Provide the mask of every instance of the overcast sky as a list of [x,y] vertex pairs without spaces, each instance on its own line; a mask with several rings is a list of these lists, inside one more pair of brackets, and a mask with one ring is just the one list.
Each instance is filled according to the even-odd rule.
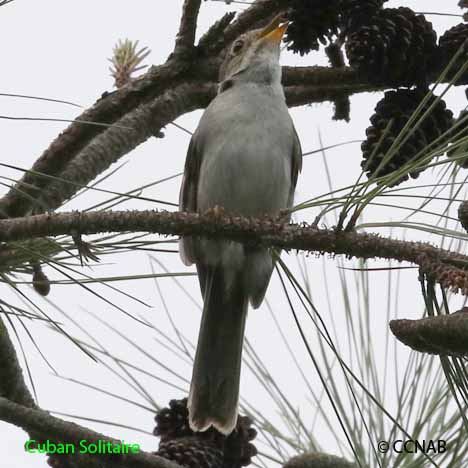
[[[183,0],[122,0],[40,1],[16,0],[0,9],[0,43],[2,47],[2,71],[0,75],[0,92],[35,95],[71,101],[87,107],[114,84],[108,69],[112,48],[118,39],[129,38],[153,50],[146,63],[158,64],[164,61],[172,49]],[[185,389],[187,384],[164,371],[91,316],[91,312],[143,346],[148,352],[177,369],[186,379],[190,379],[190,366],[176,359],[154,340],[157,333],[125,317],[112,303],[153,323],[176,339],[165,311],[166,306],[182,332],[194,343],[196,339],[200,311],[171,279],[158,279],[164,302],[153,279],[113,283],[118,291],[95,285],[90,287],[106,297],[108,304],[78,286],[55,285],[46,301],[29,289],[24,289],[47,313],[64,322],[71,333],[84,337],[55,307],[61,308],[99,339],[109,351]],[[40,405],[46,409],[125,424],[152,432],[154,415],[145,410],[57,378],[22,331],[20,333],[33,374]],[[179,173],[183,168],[189,135],[172,126],[167,126],[164,139],[151,139],[123,158],[126,166],[103,183],[101,187],[122,192]],[[333,109],[330,104],[308,106],[291,110],[305,153],[320,147],[319,133],[324,146],[363,138],[370,114],[381,94],[366,94],[351,98],[351,123],[332,121]],[[96,385],[143,404],[150,405],[119,379],[86,357],[69,342],[39,323],[28,325],[42,351],[59,374]],[[305,408],[310,404],[306,390],[290,361],[267,307],[263,306],[249,317],[247,336],[297,406]],[[0,160],[27,169],[67,124],[61,123],[0,120]],[[334,284],[332,309],[339,324],[345,321],[335,259],[323,259],[304,257],[314,287],[312,292],[318,308],[327,317],[328,306],[324,294],[324,270]],[[103,259],[105,265],[85,269],[86,274],[99,277],[163,272],[163,268],[145,253],[128,253]],[[46,467],[45,457],[26,454],[22,448],[24,432],[0,422],[0,465],[8,467]],[[292,319],[278,280],[274,278],[267,297],[295,354],[312,380],[316,378]],[[1,115],[21,117],[47,117],[73,119],[77,114],[76,108],[65,105],[0,97]],[[354,144],[327,152],[326,159],[335,188],[352,184],[360,174],[360,145]],[[297,192],[297,202],[329,191],[322,154],[306,157]],[[405,305],[397,311],[403,317],[417,317],[422,310],[416,271],[402,271],[400,296]],[[154,437],[133,431],[84,422],[95,429],[151,450],[157,449]],[[457,1],[417,0],[400,2],[388,1],[387,6],[404,5],[419,11],[441,11],[458,14]],[[184,396],[182,391],[138,374],[139,380],[158,403],[166,404],[169,399]],[[226,12],[244,6],[219,2],[203,2],[198,34]],[[256,381],[248,372],[244,372],[241,389],[243,397],[267,413],[270,407]],[[176,203],[181,178],[175,178],[145,192],[145,196]],[[85,208],[107,196],[90,191],[62,208],[67,210]],[[377,308],[386,288],[387,273],[372,275],[372,297]],[[173,272],[194,272],[182,265],[176,254],[159,254],[155,257]],[[326,64],[321,53],[302,58],[284,53],[282,64]],[[366,213],[366,220],[402,219],[401,211],[374,209]],[[459,18],[430,15],[438,32],[460,22]],[[180,281],[200,304],[198,285],[195,277],[181,277]],[[456,112],[465,106],[463,93],[458,90],[449,94],[447,101]],[[191,131],[195,129],[201,113],[195,112],[179,119],[178,123]],[[377,336],[388,336],[387,322],[377,311],[373,319]],[[165,208],[157,203],[126,202],[121,208]],[[22,306],[21,300],[1,285],[2,298]],[[333,440],[325,438],[321,442],[328,451],[340,453]],[[18,179],[19,172],[2,169],[2,175]],[[283,256],[292,266],[297,266],[295,255]],[[141,302],[122,296],[120,290],[137,297]],[[60,277],[50,269],[45,272],[54,280]],[[277,414],[270,417],[277,422]]]

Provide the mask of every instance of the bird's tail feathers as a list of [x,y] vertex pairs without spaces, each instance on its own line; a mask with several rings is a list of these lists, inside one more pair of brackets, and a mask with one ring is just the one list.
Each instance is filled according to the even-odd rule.
[[230,289],[226,290],[226,283],[222,270],[218,268],[203,269],[199,267],[199,274],[204,294],[204,305],[192,378],[188,403],[190,427],[196,431],[203,431],[213,426],[222,433],[229,434],[235,427],[237,420],[237,412],[243,341],[248,304],[248,299],[243,283],[241,274],[233,280],[229,280]]

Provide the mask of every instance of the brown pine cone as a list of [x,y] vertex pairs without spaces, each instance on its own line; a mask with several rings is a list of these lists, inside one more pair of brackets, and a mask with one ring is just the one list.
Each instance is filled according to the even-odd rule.
[[[451,67],[447,76],[450,81],[465,64],[468,59],[468,23],[462,23],[447,30],[439,39],[439,58],[441,70],[445,69],[459,49],[462,47],[462,51],[455,63]],[[464,84],[468,84],[468,70],[466,70],[456,82],[457,85]]]
[[369,19],[378,14],[378,12],[382,9],[383,5],[386,0],[341,0],[341,29],[343,34],[346,35],[350,34],[362,25],[369,23]]
[[[440,100],[430,113],[413,133],[399,148],[390,160],[384,165],[380,167],[388,152],[399,135],[426,94],[426,89],[401,89],[386,92],[383,99],[379,101],[370,120],[372,124],[366,131],[366,140],[362,143],[363,159],[361,166],[366,170],[368,178],[377,172],[376,176],[383,176],[399,169],[410,161],[430,144],[451,128],[453,124],[453,113],[447,109],[444,101]],[[416,179],[425,167],[418,167],[401,176],[393,185],[397,185],[411,177]],[[436,96],[432,95],[425,105],[420,116],[434,103]],[[450,137],[447,133],[446,140]]]
[[338,33],[338,28],[340,21],[340,0],[290,0],[289,7],[288,18],[290,22],[286,33],[285,40],[288,49],[303,56],[313,50],[319,50],[320,43],[324,45],[331,41],[331,38]]
[[158,452],[156,454],[166,459],[174,461],[180,465],[187,468],[223,468],[223,450],[207,439],[203,439],[196,436],[188,436],[167,441],[160,444]]
[[411,9],[404,7],[390,9],[383,9],[348,35],[346,45],[346,52],[351,66],[356,69],[363,78],[375,84],[399,85],[426,84],[437,67],[437,55],[436,36],[431,23],[427,21],[423,15],[416,15]]
[[157,454],[165,458],[173,460],[189,468],[196,467],[204,467],[209,462],[210,466],[219,466],[223,468],[241,468],[252,463],[252,459],[257,453],[256,448],[252,442],[258,433],[252,426],[252,421],[249,417],[239,416],[235,430],[227,437],[212,428],[203,432],[194,432],[189,428],[188,421],[187,398],[179,400],[171,400],[169,408],[162,408],[155,417],[157,424],[153,434],[160,436],[159,450]]
[[223,468],[239,468],[250,465],[254,456],[257,455],[257,449],[251,442],[255,439],[257,432],[252,426],[252,421],[249,417],[239,416],[238,419],[236,428],[227,438],[225,443],[224,462]]
[[155,435],[160,437],[161,442],[195,434],[189,427],[188,419],[187,398],[184,398],[180,400],[171,400],[169,403],[169,407],[163,408],[155,415],[156,426],[153,432]]
[[43,296],[47,296],[49,294],[51,287],[49,278],[45,274],[42,269],[41,265],[37,264],[33,264],[33,273],[32,282],[34,290],[38,293]]

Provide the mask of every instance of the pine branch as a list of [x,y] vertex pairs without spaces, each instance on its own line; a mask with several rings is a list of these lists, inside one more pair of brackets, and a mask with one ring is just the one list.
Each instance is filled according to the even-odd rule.
[[[101,434],[83,427],[71,422],[64,421],[51,415],[47,412],[39,409],[27,408],[0,396],[0,420],[13,424],[23,429],[30,434],[40,434],[42,438],[53,442],[72,443],[79,447],[80,440],[87,440],[88,444],[101,442],[121,445],[119,440],[107,437]],[[102,454],[86,457],[86,466],[102,466],[102,463],[108,462],[105,466],[124,468],[131,466],[135,468],[180,468],[179,465],[164,458],[141,451],[137,453],[133,453],[113,455]],[[73,457],[79,454],[75,453]]]
[[[1,316],[0,317],[0,421],[2,418],[1,402],[3,401],[12,406],[24,409],[24,411],[37,409],[37,406],[26,384],[21,367],[18,360],[16,351],[11,340],[7,329]],[[40,431],[36,431],[32,428],[29,432],[30,437],[35,439],[42,440]]]
[[193,49],[196,33],[198,16],[201,5],[201,0],[185,0],[183,7],[182,18],[180,24],[178,33],[176,37],[174,52],[175,55],[183,53],[189,52]]
[[289,250],[294,249],[312,252],[336,254],[365,259],[382,258],[409,262],[420,266],[423,272],[443,286],[466,295],[468,294],[468,256],[435,247],[427,243],[405,241],[382,237],[375,234],[337,231],[328,229],[319,229],[313,226],[292,224],[286,224],[278,219],[266,218],[246,218],[222,216],[208,212],[202,215],[191,213],[147,211],[107,211],[105,212],[76,212],[30,216],[23,218],[0,220],[0,242],[8,242],[50,236],[66,235],[73,231],[86,235],[111,232],[146,232],[180,236],[187,235],[203,236],[215,239],[227,239],[244,243]]
[[205,107],[209,102],[216,89],[214,85],[206,85],[202,83],[189,83],[169,90],[154,100],[140,106],[126,115],[118,122],[119,126],[108,129],[99,135],[71,161],[63,172],[59,174],[61,181],[53,181],[43,189],[37,199],[38,206],[46,207],[50,210],[56,209],[79,190],[93,180],[121,157],[127,154],[137,146],[159,132],[164,127],[183,113]]
[[228,12],[221,18],[213,24],[205,34],[201,37],[197,47],[201,49],[205,53],[211,49],[215,49],[219,45],[220,41],[223,41],[224,32],[227,27],[232,21],[236,15],[235,12]]
[[7,329],[1,317],[0,318],[0,396],[27,407],[35,407],[34,400],[24,380],[23,372],[19,363],[15,349],[11,340]]
[[[41,190],[50,183],[50,179],[37,176],[38,172],[56,177],[76,155],[80,153],[95,137],[104,132],[106,128],[98,126],[75,123],[71,124],[57,137],[37,160],[32,167],[31,172],[26,173],[21,179],[0,201],[0,217],[11,217],[24,215],[31,211],[31,201],[19,194],[18,190],[22,190],[32,197],[37,197]],[[175,84],[183,66],[182,61],[176,61],[152,68],[142,77],[112,93],[106,93],[89,109],[84,111],[76,120],[98,122],[109,124],[114,124],[142,103],[149,101]]]
[[285,464],[283,468],[358,468],[357,463],[352,463],[342,458],[318,452],[310,452],[293,457]]

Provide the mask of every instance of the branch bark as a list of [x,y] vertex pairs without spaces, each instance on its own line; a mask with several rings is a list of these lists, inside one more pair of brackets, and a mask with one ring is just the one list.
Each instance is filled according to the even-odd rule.
[[[40,409],[27,408],[0,396],[0,420],[13,424],[23,429],[30,434],[41,434],[44,440],[59,441],[76,444],[78,447],[81,440],[87,440],[87,443],[109,442],[113,444],[121,444],[119,440],[111,438],[99,433],[82,427],[74,423],[61,420]],[[86,457],[87,461],[94,458],[92,465],[101,467],[103,463],[108,462],[111,467],[158,468],[181,468],[178,464],[149,453],[141,451],[137,453],[110,455],[102,454]],[[75,453],[74,457],[79,454]]]
[[[44,174],[56,177],[76,155],[82,150],[98,135],[102,133],[105,128],[76,122],[69,125],[51,144],[35,162],[30,172],[25,173],[21,179],[0,201],[0,217],[12,217],[26,215],[32,209],[32,203],[28,196],[35,198],[45,186],[49,184],[51,178],[45,178],[37,175]],[[116,123],[125,115],[135,109],[138,105],[151,99],[177,82],[178,77],[185,69],[181,61],[169,61],[165,64],[157,67],[152,67],[148,73],[124,87],[112,93],[106,93],[91,107],[76,118],[82,122],[89,121],[110,124]],[[21,195],[22,190],[26,195]]]
[[12,401],[27,407],[35,407],[35,403],[31,394],[24,380],[22,369],[18,361],[17,355],[5,324],[0,315],[0,397],[5,397]]
[[72,160],[60,175],[60,181],[54,181],[42,190],[36,201],[39,207],[47,207],[48,211],[58,208],[68,199],[84,186],[85,186],[120,158],[158,132],[182,113],[192,111],[207,105],[215,91],[215,87],[201,83],[190,83],[181,85],[168,91],[152,101],[142,105],[119,120],[119,127],[111,127],[99,135]]
[[73,231],[86,235],[111,232],[148,232],[166,235],[182,235],[203,236],[215,239],[227,239],[240,242],[290,250],[292,249],[336,254],[365,259],[382,258],[409,262],[420,266],[423,272],[436,281],[456,292],[468,295],[468,256],[435,247],[427,243],[404,241],[384,237],[374,234],[338,231],[313,227],[306,225],[286,224],[276,219],[266,218],[261,219],[220,216],[215,216],[211,212],[201,215],[192,213],[146,211],[108,211],[104,212],[77,212],[31,216],[0,221],[0,242],[9,242],[40,237],[66,235]]
[[194,47],[198,16],[201,5],[201,0],[185,0],[183,8],[182,17],[179,28],[179,31],[176,37],[174,52],[175,55],[188,52]]

